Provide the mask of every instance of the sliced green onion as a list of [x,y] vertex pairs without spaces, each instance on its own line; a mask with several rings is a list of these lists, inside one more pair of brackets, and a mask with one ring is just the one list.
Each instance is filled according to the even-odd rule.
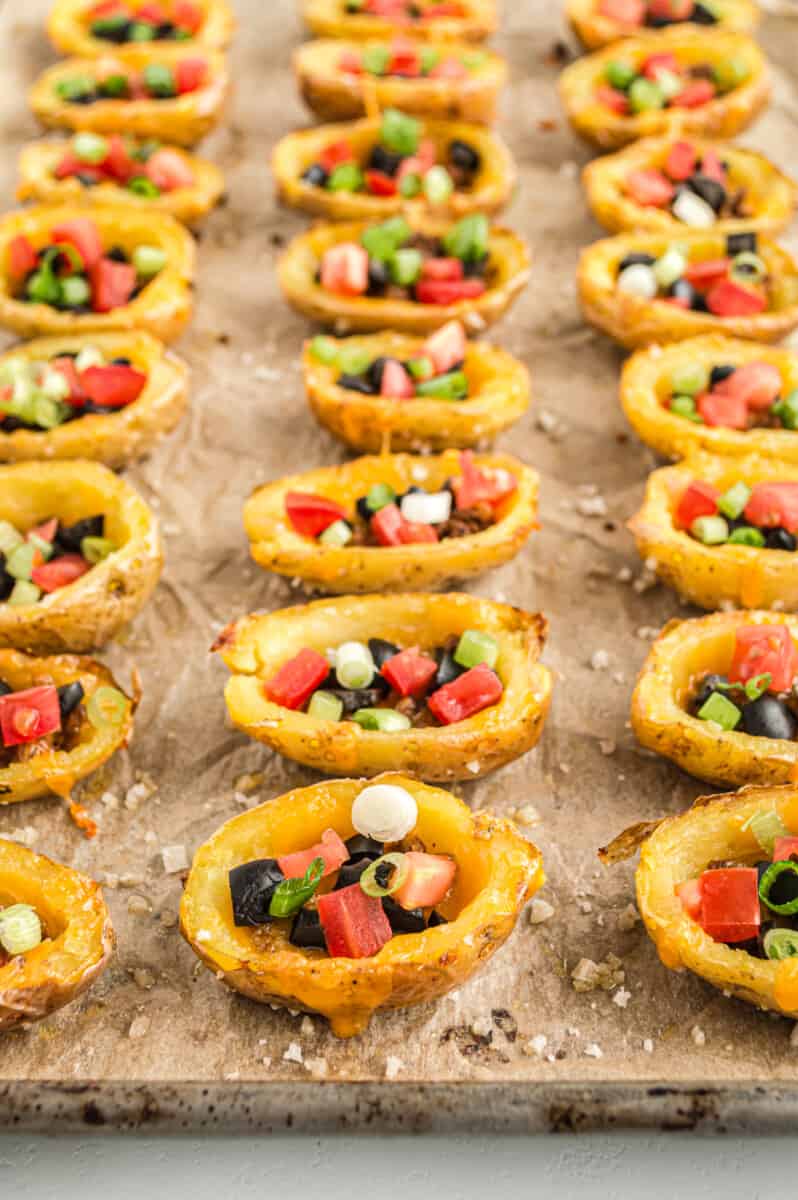
[[[770,672],[755,675],[747,681],[744,686],[744,691],[748,700],[752,701],[757,699],[771,688],[772,676]],[[732,687],[740,685],[729,685]]]
[[784,428],[794,430],[798,428],[798,388],[787,395],[784,399],[779,401],[773,405],[770,411],[780,420]]
[[610,60],[605,70],[605,77],[611,86],[621,91],[625,91],[637,77],[638,73],[636,67],[627,61],[619,60]]
[[464,66],[469,70],[476,70],[483,66],[487,60],[487,54],[483,51],[475,50],[461,55],[460,59]]
[[55,428],[66,421],[73,413],[71,406],[65,403],[54,400],[42,394],[33,401],[33,420],[38,427],[45,429]]
[[362,190],[364,183],[364,174],[358,165],[351,162],[337,164],[327,179],[326,188],[331,191],[356,192]]
[[771,892],[781,875],[789,875],[798,876],[798,864],[789,859],[773,863],[766,869],[759,883],[759,896],[761,901],[772,911],[782,915],[788,915],[798,912],[798,894],[792,899],[780,904],[770,899]]
[[18,903],[0,910],[0,944],[7,954],[14,956],[29,952],[42,943],[43,936],[42,923],[36,910],[30,905],[23,903]]
[[372,359],[370,352],[362,348],[352,347],[343,347],[338,354],[337,363],[342,373],[349,375],[359,375],[366,371],[371,364]]
[[656,280],[661,288],[668,288],[678,279],[682,277],[688,263],[687,255],[680,249],[676,247],[670,247],[661,257],[656,260],[652,267]]
[[445,399],[461,399],[466,397],[468,393],[468,379],[463,371],[453,371],[418,383],[416,389],[417,395]]
[[384,75],[392,56],[391,50],[387,47],[380,45],[368,46],[363,50],[361,60],[362,69],[368,74],[379,76]]
[[760,548],[764,547],[766,543],[766,539],[759,529],[749,526],[742,526],[733,530],[730,534],[728,540],[728,544],[744,545],[756,548]]
[[673,369],[670,376],[670,384],[672,392],[677,395],[695,396],[707,390],[709,386],[710,373],[707,367],[698,363],[686,363]]
[[352,528],[346,520],[341,519],[334,522],[323,531],[319,536],[318,541],[322,544],[333,547],[343,547],[349,543],[352,539],[353,533]]
[[766,933],[763,942],[763,948],[768,959],[779,960],[798,956],[798,930],[783,928],[772,928]]
[[70,386],[64,374],[59,370],[47,368],[45,372],[40,385],[41,392],[48,398],[52,400],[64,400],[70,393]]
[[405,365],[412,378],[418,380],[422,381],[430,379],[434,374],[435,369],[432,360],[424,356],[408,359]]
[[488,217],[480,213],[473,213],[463,218],[450,228],[443,237],[443,243],[446,253],[465,262],[477,262],[484,258],[488,251],[489,233]]
[[91,724],[99,730],[120,725],[124,720],[127,712],[128,704],[126,697],[118,689],[105,685],[96,689],[89,698],[86,704],[86,714]]
[[703,423],[703,418],[697,410],[694,398],[688,395],[677,395],[673,396],[669,404],[669,410],[679,416],[688,419],[695,423]]
[[32,543],[24,542],[12,550],[6,557],[5,569],[13,578],[30,580],[35,558],[36,550]]
[[81,275],[72,275],[61,280],[61,294],[60,301],[67,308],[78,308],[87,304],[91,296],[91,291],[88,281]]
[[422,75],[427,75],[439,64],[441,56],[439,51],[430,47],[425,46],[420,49],[420,67]]
[[369,687],[376,673],[376,669],[372,655],[367,645],[359,642],[350,641],[343,644],[337,649],[335,670],[337,679],[342,688],[356,690]]
[[107,157],[109,150],[109,145],[106,138],[90,132],[83,132],[75,135],[72,141],[72,149],[76,157],[83,162],[95,164],[101,162]]
[[724,696],[714,691],[698,711],[697,715],[701,720],[710,721],[718,725],[726,731],[733,731],[740,722],[742,714],[740,709]]
[[410,172],[404,175],[399,185],[399,191],[401,196],[406,199],[410,199],[414,198],[420,194],[422,190],[422,178],[418,173]]
[[174,73],[171,67],[165,64],[157,63],[149,63],[144,68],[142,75],[143,82],[150,95],[165,98],[176,96],[176,86]]
[[322,335],[317,335],[311,340],[309,349],[312,356],[318,361],[326,365],[330,365],[336,362],[338,355],[338,347],[336,341],[332,338]]
[[752,490],[742,482],[738,482],[724,492],[718,500],[719,511],[725,516],[733,520],[739,517],[750,500]]
[[403,287],[409,287],[415,284],[420,277],[423,260],[422,254],[419,250],[411,248],[397,250],[389,261],[389,269],[392,281],[396,285]]
[[742,283],[760,282],[765,279],[768,273],[767,265],[760,256],[752,252],[742,252],[732,259],[729,273],[732,278]]
[[772,856],[776,840],[781,837],[789,836],[789,831],[775,810],[755,812],[743,825],[742,829],[752,833],[763,850],[768,856]]
[[53,551],[53,547],[52,543],[47,541],[35,533],[29,533],[27,540],[33,546],[39,550],[45,560],[49,560],[52,556]]
[[748,65],[742,57],[734,56],[720,61],[714,65],[712,69],[714,80],[720,91],[725,92],[731,91],[746,81],[750,73]]
[[365,504],[371,513],[375,513],[386,506],[395,502],[396,498],[396,493],[390,485],[381,482],[371,486],[365,497]]
[[274,889],[268,910],[271,917],[280,918],[291,916],[301,908],[313,896],[324,873],[325,864],[323,858],[318,857],[313,860],[302,878],[285,879]]
[[423,185],[425,195],[429,203],[434,206],[440,206],[446,203],[454,190],[454,183],[451,176],[445,167],[439,164],[431,167],[424,176]]
[[656,82],[660,89],[666,101],[671,100],[683,90],[684,86],[684,78],[675,72],[667,70],[660,70],[657,74]]
[[121,73],[117,73],[104,78],[98,85],[98,90],[104,95],[111,98],[119,98],[127,95],[129,88],[129,84],[127,76]]
[[126,186],[128,190],[137,195],[147,198],[155,198],[161,195],[161,189],[151,180],[146,176],[142,176],[136,175],[127,182]]
[[307,709],[307,715],[319,720],[339,721],[343,713],[343,701],[332,692],[321,689],[313,694]]
[[462,634],[453,655],[454,661],[465,668],[469,669],[483,663],[493,668],[497,660],[499,652],[499,644],[493,637],[481,631],[469,629]]
[[352,713],[352,720],[357,723],[363,728],[370,731],[377,731],[389,733],[405,731],[411,727],[411,721],[406,715],[390,708],[362,708]]
[[[399,852],[391,852],[370,863],[358,880],[362,889],[369,897],[380,898],[394,894],[401,888],[408,875],[408,865],[406,855]],[[383,885],[379,882],[378,873],[384,872],[385,868],[390,868],[390,876],[387,884]]]
[[370,257],[383,262],[389,261],[397,250],[412,236],[412,229],[404,217],[398,216],[377,224],[368,226],[361,235],[361,244],[367,251]]
[[24,538],[15,527],[9,522],[5,520],[0,520],[0,553],[6,556],[18,546],[24,542]]
[[10,605],[23,607],[37,603],[42,594],[40,588],[29,580],[19,579],[15,584],[6,602]]
[[662,109],[665,105],[665,96],[658,83],[643,76],[638,76],[630,85],[628,93],[629,102],[633,112],[637,113]]
[[55,86],[55,92],[61,99],[67,102],[74,102],[92,94],[94,90],[94,81],[89,75],[74,76],[58,82]]
[[145,244],[136,246],[133,252],[131,260],[138,276],[145,278],[150,278],[156,275],[166,266],[167,256],[164,250],[159,247]]
[[690,534],[705,545],[716,545],[724,543],[728,540],[729,532],[727,523],[722,516],[703,516],[695,519],[690,526]]
[[117,546],[111,539],[95,536],[86,536],[81,541],[81,553],[86,560],[93,565],[102,561],[116,550]]
[[149,22],[141,21],[134,21],[131,25],[128,34],[128,40],[132,42],[145,42],[155,40],[157,36],[157,28]]
[[99,366],[103,365],[105,361],[103,353],[95,345],[89,345],[82,348],[77,355],[74,361],[75,368],[80,373],[93,366]]
[[393,108],[389,108],[383,111],[380,129],[380,142],[393,152],[406,156],[414,155],[419,145],[421,130],[421,124],[417,119]]

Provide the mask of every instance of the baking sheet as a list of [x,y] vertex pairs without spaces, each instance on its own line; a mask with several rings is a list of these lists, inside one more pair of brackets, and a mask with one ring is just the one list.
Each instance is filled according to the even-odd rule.
[[[87,996],[43,1023],[0,1041],[0,1121],[19,1127],[249,1128],[574,1128],[619,1122],[721,1128],[789,1125],[798,1113],[798,1048],[791,1047],[791,1025],[729,1000],[694,978],[666,972],[632,911],[631,866],[602,869],[595,849],[628,824],[683,808],[702,788],[636,746],[627,724],[630,687],[655,629],[682,610],[670,592],[650,585],[623,525],[638,505],[652,456],[628,433],[616,399],[620,352],[581,323],[573,275],[579,248],[601,234],[586,210],[577,173],[589,154],[571,135],[558,105],[553,47],[564,34],[558,2],[538,0],[506,4],[499,47],[512,61],[512,77],[500,126],[519,162],[521,187],[505,219],[530,240],[533,280],[521,300],[491,336],[530,365],[536,401],[528,415],[496,444],[523,456],[542,474],[542,529],[516,561],[472,586],[481,595],[544,611],[552,623],[545,659],[558,676],[553,707],[539,749],[484,780],[457,789],[471,805],[504,811],[532,806],[541,818],[529,831],[544,852],[553,917],[534,927],[525,919],[482,975],[440,1002],[377,1018],[358,1040],[336,1041],[322,1019],[273,1011],[233,995],[199,964],[176,930],[181,878],[164,873],[162,847],[183,846],[189,854],[230,815],[315,777],[230,729],[221,695],[227,672],[207,651],[220,626],[239,614],[298,601],[288,584],[251,566],[241,525],[241,502],[256,483],[346,458],[344,449],[316,425],[305,403],[298,367],[299,344],[310,328],[281,302],[273,270],[280,247],[305,221],[276,205],[267,161],[275,138],[308,122],[291,79],[290,54],[301,35],[293,0],[237,0],[240,32],[232,54],[236,92],[225,126],[202,146],[227,172],[229,200],[201,230],[195,321],[178,347],[193,367],[192,408],[181,428],[130,478],[161,515],[167,567],[152,604],[105,657],[124,681],[136,663],[145,687],[133,746],[89,782],[82,795],[102,829],[93,843],[74,829],[56,800],[0,809],[0,830],[103,880],[120,943],[109,970]],[[12,204],[17,149],[37,131],[25,105],[25,88],[53,57],[42,30],[48,0],[5,0],[0,9],[2,59],[0,195]],[[785,169],[798,167],[797,22],[768,17],[761,34],[777,72],[773,105],[742,142],[766,151]],[[598,963],[602,989],[575,991],[571,974],[582,958]]]

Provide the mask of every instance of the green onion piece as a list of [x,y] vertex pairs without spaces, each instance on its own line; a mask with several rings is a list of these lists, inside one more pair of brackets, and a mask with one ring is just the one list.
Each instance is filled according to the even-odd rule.
[[110,98],[121,98],[127,96],[129,88],[128,77],[122,73],[118,73],[107,77],[97,84],[97,88],[100,93]]
[[690,534],[705,545],[717,545],[727,542],[729,537],[729,530],[726,522],[722,516],[703,516],[695,519],[690,526]]
[[669,410],[676,415],[690,420],[695,423],[703,423],[703,418],[697,410],[693,397],[688,395],[677,395],[673,396],[669,404]]
[[30,580],[33,568],[36,551],[32,543],[24,542],[11,551],[6,558],[5,569],[13,578],[18,579]]
[[59,98],[66,102],[74,102],[92,94],[94,90],[94,82],[90,75],[74,76],[61,81],[56,84],[54,89]]
[[798,388],[787,395],[784,399],[779,401],[773,405],[770,411],[777,416],[784,428],[791,430],[798,428]]
[[351,162],[338,164],[327,179],[326,188],[331,191],[358,192],[364,187],[364,174],[358,165]]
[[60,303],[62,292],[62,284],[53,272],[52,266],[45,259],[34,273],[28,279],[25,290],[27,298],[33,302],[54,305]]
[[128,34],[128,40],[132,42],[143,42],[155,40],[157,36],[157,28],[149,22],[141,21],[134,21],[131,25]]
[[376,669],[372,655],[367,645],[363,643],[351,641],[343,644],[337,649],[335,671],[337,680],[341,687],[354,690],[369,687],[376,673]]
[[334,522],[319,535],[318,542],[326,546],[337,547],[343,547],[351,541],[353,534],[352,528],[346,520],[341,519]]
[[426,396],[441,399],[462,399],[468,396],[468,379],[463,371],[454,371],[417,383],[416,392],[418,396]]
[[371,258],[387,262],[394,254],[412,235],[412,229],[408,223],[403,217],[399,216],[378,224],[368,226],[361,235],[361,243]]
[[68,308],[77,308],[86,305],[91,296],[91,290],[88,281],[81,275],[75,275],[64,278],[61,282],[61,303]]
[[[772,682],[772,675],[768,672],[754,676],[747,681],[744,686],[744,691],[747,699],[751,701],[755,700],[768,691]],[[729,685],[732,687],[740,685]]]
[[666,70],[662,70],[658,72],[656,81],[666,101],[671,100],[683,90],[684,86],[684,80],[682,76],[675,72]]
[[18,546],[24,542],[24,538],[15,527],[8,520],[0,520],[0,553],[6,556]]
[[95,164],[103,161],[108,156],[109,146],[107,139],[100,135],[89,132],[83,132],[75,135],[72,141],[72,149],[75,156],[83,162]]
[[100,366],[104,365],[105,361],[103,353],[95,345],[88,345],[80,350],[74,361],[76,369],[80,374],[91,366]]
[[407,360],[405,365],[412,378],[421,381],[427,380],[434,376],[434,365],[431,359],[423,356]]
[[27,540],[34,548],[39,550],[45,560],[49,560],[52,556],[53,551],[53,547],[52,543],[34,533],[29,533]]
[[392,56],[390,48],[380,45],[365,47],[362,53],[361,64],[364,72],[372,75],[381,76],[385,73]]
[[460,56],[461,61],[468,70],[476,70],[483,66],[487,60],[487,54],[483,51],[472,51],[464,54]]
[[42,594],[40,588],[29,580],[19,579],[15,584],[6,602],[10,605],[15,606],[27,606],[37,603]]
[[133,251],[131,260],[138,276],[144,278],[150,278],[156,275],[166,266],[167,256],[164,250],[156,246],[143,244],[137,246]]
[[119,34],[127,27],[129,18],[125,12],[120,14],[99,18],[92,22],[90,26],[90,31],[93,36],[99,38],[108,38]]
[[750,830],[763,850],[768,856],[772,856],[776,839],[790,834],[776,810],[756,811],[742,826],[743,830]]
[[137,195],[147,198],[155,198],[161,195],[161,189],[151,180],[146,176],[135,176],[127,182],[126,186],[128,190]]
[[389,733],[405,731],[411,727],[410,719],[404,714],[389,708],[362,708],[352,713],[352,720],[357,723],[363,728],[370,731],[377,731]]
[[123,723],[128,709],[128,700],[118,689],[105,685],[96,689],[89,698],[86,704],[86,714],[91,724],[98,730],[117,726]]
[[700,720],[711,721],[727,731],[733,731],[739,723],[742,715],[741,710],[723,695],[714,691],[697,713]]
[[441,56],[439,51],[430,47],[421,47],[420,54],[420,67],[422,75],[427,75],[439,64]]
[[320,689],[313,694],[307,709],[307,716],[320,720],[339,721],[343,713],[343,703],[340,698],[330,691]]
[[331,365],[336,362],[338,355],[338,347],[336,341],[332,338],[322,335],[317,335],[311,340],[309,348],[312,356],[318,361],[326,365]]
[[636,113],[662,109],[665,105],[665,96],[658,83],[643,76],[638,76],[630,85],[628,95],[631,108]]
[[756,548],[761,548],[765,546],[765,537],[758,528],[746,526],[741,526],[731,532],[728,539],[728,544],[744,545]]
[[687,255],[679,248],[672,246],[659,258],[654,263],[652,269],[658,284],[663,289],[671,286],[677,279],[681,278],[688,264]]
[[418,120],[393,108],[389,108],[383,111],[380,129],[380,142],[393,152],[406,156],[415,154],[419,143],[421,131],[421,125]]
[[713,75],[715,83],[721,92],[728,92],[739,86],[749,78],[749,67],[745,60],[739,56],[735,56],[721,60],[713,66]]
[[445,167],[439,164],[431,167],[425,174],[423,184],[425,196],[430,204],[434,206],[440,206],[446,203],[454,190],[454,183],[451,176]]
[[6,953],[13,956],[26,953],[41,944],[43,937],[42,923],[35,909],[30,904],[18,903],[0,910],[0,944]]
[[408,173],[402,179],[399,185],[399,191],[401,196],[406,199],[412,199],[419,195],[422,190],[422,180],[420,175],[416,173]]
[[489,220],[484,214],[474,213],[465,217],[449,228],[443,238],[444,248],[449,255],[460,259],[465,262],[477,262],[484,258],[488,251],[489,231]]
[[610,85],[618,90],[625,91],[637,77],[638,73],[634,65],[622,60],[610,60],[605,70],[605,78]]
[[40,391],[48,398],[52,400],[61,400],[66,398],[70,393],[70,388],[65,376],[61,371],[54,369],[46,368],[40,387]]
[[[64,422],[73,412],[71,406],[42,394],[33,400],[32,419],[37,426],[43,429],[55,428]],[[35,538],[31,537],[31,542],[37,542]]]
[[499,644],[493,637],[481,631],[469,629],[462,634],[453,655],[454,661],[460,665],[469,669],[483,663],[493,668],[497,660],[499,651]]
[[766,869],[759,883],[759,896],[761,901],[772,911],[782,915],[788,915],[798,912],[798,896],[781,904],[770,898],[774,886],[781,875],[792,875],[798,877],[798,864],[790,859],[773,863]]
[[416,249],[398,249],[389,261],[389,268],[392,281],[398,286],[409,287],[415,284],[420,276],[423,260],[421,252]]
[[157,63],[149,63],[144,68],[142,75],[143,82],[150,95],[163,98],[168,98],[176,95],[176,86],[174,73],[169,65]]
[[386,506],[395,502],[396,498],[396,493],[390,485],[381,482],[371,486],[365,497],[365,503],[370,512],[375,513]]
[[353,347],[343,347],[337,355],[337,364],[343,374],[354,375],[361,375],[370,367],[372,360],[371,353],[363,348]]
[[722,494],[718,501],[719,511],[725,516],[732,520],[738,518],[746,507],[751,496],[751,490],[742,482],[738,482]]
[[764,280],[768,273],[767,265],[760,256],[752,252],[744,252],[735,256],[732,261],[729,272],[732,278],[742,283],[760,282]]
[[[401,888],[408,875],[408,864],[405,854],[398,852],[390,852],[373,861],[360,876],[359,882],[362,889],[369,897],[380,898],[394,894]],[[382,886],[378,879],[378,872],[382,872],[387,867],[391,869],[388,883]]]
[[81,541],[81,553],[86,560],[93,565],[102,561],[115,551],[117,547],[113,541],[105,537],[93,536],[86,536]]
[[325,866],[323,858],[318,857],[313,860],[302,878],[284,880],[274,889],[269,908],[270,917],[281,918],[291,916],[301,908],[314,894],[323,875]]
[[676,367],[671,373],[670,378],[671,389],[674,394],[694,397],[708,389],[710,374],[708,367],[698,363],[687,363]]
[[766,933],[763,942],[763,948],[768,959],[779,960],[798,956],[798,930],[783,928],[772,928]]

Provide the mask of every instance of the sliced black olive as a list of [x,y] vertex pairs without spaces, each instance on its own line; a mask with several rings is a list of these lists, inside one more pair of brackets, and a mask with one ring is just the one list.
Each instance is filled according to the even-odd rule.
[[132,365],[129,357],[119,356],[112,359],[111,361],[113,365],[119,365],[128,366]]
[[714,12],[707,8],[701,2],[696,3],[692,13],[690,19],[694,24],[712,25],[716,24],[718,19]]
[[102,537],[104,532],[104,515],[99,515],[86,518],[79,521],[70,526],[59,526],[55,538],[57,548],[63,552],[72,553],[81,553],[81,541],[87,537]]
[[441,656],[437,672],[432,684],[433,691],[450,683],[464,673],[464,668],[457,664],[450,651],[445,651]]
[[695,697],[695,708],[699,710],[714,693],[719,690],[724,691],[722,685],[728,685],[728,679],[723,675],[712,673],[704,677],[700,684]]
[[370,638],[368,641],[368,647],[378,671],[382,669],[386,662],[400,652],[400,648],[386,640],[378,638]]
[[77,172],[75,177],[82,186],[87,187],[91,187],[96,186],[98,180],[92,176],[82,172]]
[[650,13],[648,13],[646,17],[646,25],[651,28],[657,29],[667,27],[674,24],[674,19],[667,16],[655,16]]
[[283,873],[275,859],[263,859],[246,863],[232,869],[229,873],[229,883],[233,908],[234,922],[236,926],[256,926],[267,923],[272,919],[269,914],[269,908],[274,891],[284,879]]
[[62,720],[66,720],[82,701],[85,693],[82,684],[78,681],[72,682],[58,687],[58,691],[59,707]]
[[430,915],[427,925],[428,928],[434,928],[448,923],[446,918],[436,911],[433,911]]
[[157,27],[156,34],[157,39],[167,39],[173,37],[176,31],[176,27],[170,22],[163,22]]
[[722,210],[727,196],[726,190],[721,183],[714,179],[696,171],[687,181],[687,187],[705,201],[713,210],[717,214]]
[[774,881],[768,892],[769,899],[776,905],[783,905],[788,904],[798,898],[798,874],[792,870],[783,870]]
[[794,552],[798,543],[795,536],[783,527],[775,527],[767,530],[765,537],[766,547],[770,549]]
[[363,394],[370,395],[375,395],[376,391],[367,377],[359,375],[344,374],[340,375],[337,381],[338,386]]
[[301,180],[313,186],[324,187],[329,177],[328,173],[322,165],[316,162],[308,168],[301,176]]
[[336,686],[330,689],[342,702],[344,713],[349,714],[357,711],[361,708],[370,708],[377,707],[386,694],[386,687],[376,687],[365,689],[343,689]]
[[644,265],[649,266],[653,265],[656,260],[654,256],[643,252],[631,252],[623,257],[620,261],[618,267],[619,274],[628,267],[635,265]]
[[301,908],[293,919],[288,941],[295,946],[308,949],[313,948],[326,949],[326,943],[318,912],[314,909]]
[[13,690],[7,683],[0,679],[0,696],[12,694]]
[[369,522],[372,516],[374,515],[367,503],[367,498],[365,495],[358,498],[356,502],[356,509],[359,515],[364,521]]
[[472,173],[477,171],[481,164],[481,157],[477,150],[468,143],[460,139],[453,139],[449,146],[449,157],[452,164],[461,169]]
[[382,856],[385,848],[381,842],[363,835],[356,834],[345,842],[350,857],[349,862],[364,857],[374,860]]
[[415,933],[422,932],[426,926],[422,908],[410,910],[405,909],[390,897],[384,897],[382,902],[384,910],[394,933]]
[[390,281],[390,277],[387,265],[375,259],[370,259],[368,271],[368,290],[369,294],[381,294],[387,286]]
[[389,887],[395,868],[390,862],[382,862],[375,868],[375,880],[380,888],[385,889]]
[[713,387],[727,378],[734,374],[737,368],[734,366],[726,364],[720,364],[712,368],[710,374],[710,385]]
[[695,311],[706,311],[706,303],[702,294],[695,289],[688,280],[682,278],[677,280],[669,289],[669,295],[675,298],[687,300],[690,308]]
[[727,254],[732,257],[742,253],[756,253],[758,245],[757,233],[753,232],[742,232],[738,233],[729,234],[726,239],[726,246]]
[[377,394],[381,390],[383,374],[386,366],[389,361],[396,361],[384,356],[378,356],[371,364],[366,373],[368,379]]
[[368,160],[368,167],[391,177],[396,175],[403,160],[403,155],[392,152],[380,144],[376,144],[373,149]]
[[363,856],[356,859],[352,859],[343,864],[340,870],[333,890],[339,890],[357,883],[365,870],[375,860],[371,857]]
[[478,260],[463,262],[463,272],[466,277],[484,278],[486,274],[488,259],[487,254]]
[[114,261],[122,263],[128,263],[128,256],[123,247],[116,245],[111,248],[107,253],[105,257]]
[[798,722],[789,707],[776,697],[766,693],[755,700],[745,705],[742,712],[741,728],[750,735],[774,739],[791,740],[795,738]]
[[0,601],[6,600],[12,591],[16,581],[7,571],[5,565],[5,556],[0,553]]

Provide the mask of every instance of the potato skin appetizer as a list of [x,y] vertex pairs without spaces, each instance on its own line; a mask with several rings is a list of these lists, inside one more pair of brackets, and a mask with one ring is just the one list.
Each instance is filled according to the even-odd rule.
[[391,547],[331,547],[295,532],[285,512],[286,493],[295,491],[326,495],[348,508],[375,483],[385,482],[400,495],[416,482],[431,492],[440,489],[449,477],[458,473],[459,454],[452,450],[438,457],[385,455],[362,458],[341,466],[321,469],[285,478],[255,490],[244,507],[244,522],[253,558],[267,570],[302,580],[325,593],[336,593],[404,590],[409,587],[444,587],[453,581],[476,576],[515,557],[536,525],[538,474],[513,457],[501,455],[479,456],[475,461],[476,467],[505,470],[516,476],[518,488],[499,508],[494,524],[479,533],[447,539],[443,542]]
[[16,843],[0,838],[0,895],[12,903],[30,904],[39,913],[47,940],[26,954],[10,958],[0,969],[0,1033],[20,1024],[39,1020],[69,1003],[87,989],[105,968],[114,946],[114,936],[109,914],[98,885],[92,880]]
[[98,463],[79,460],[66,462],[22,463],[0,468],[0,517],[24,532],[54,516],[69,523],[103,512],[108,536],[119,547],[73,583],[43,596],[37,603],[20,605],[0,604],[0,647],[11,647],[37,653],[81,652],[105,644],[142,608],[152,594],[161,572],[163,557],[157,523],[151,510],[129,484]]
[[497,20],[495,0],[464,0],[461,7],[466,11],[462,16],[438,17],[415,21],[409,20],[396,24],[380,16],[355,12],[346,12],[343,0],[304,0],[303,15],[306,24],[316,38],[364,39],[389,38],[398,33],[403,36],[426,40],[441,40],[482,41],[496,32]]
[[258,1001],[324,1014],[337,1037],[351,1037],[365,1030],[374,1012],[431,1001],[465,982],[508,937],[522,908],[544,881],[541,857],[535,846],[520,837],[512,823],[484,812],[474,815],[455,795],[399,774],[380,775],[379,782],[401,786],[415,798],[420,814],[414,832],[428,846],[455,858],[459,869],[454,892],[445,903],[446,924],[393,939],[370,958],[326,957],[291,945],[283,928],[268,926],[268,941],[251,929],[233,925],[227,879],[229,870],[244,860],[288,852],[332,827],[344,839],[355,833],[351,818],[352,803],[365,785],[363,780],[346,779],[326,782],[289,792],[228,821],[196,853],[181,903],[181,931],[200,959],[232,988]]
[[[89,27],[88,12],[93,6],[89,0],[54,0],[47,22],[47,31],[52,44],[60,54],[87,57],[106,55],[116,47],[109,40],[93,36]],[[223,50],[230,41],[235,29],[235,18],[227,0],[194,0],[204,11],[201,25],[186,44],[197,52],[208,48]],[[170,46],[170,42],[156,39],[156,46]]]
[[[315,601],[306,605],[242,618],[222,631],[214,645],[232,674],[224,693],[233,724],[288,757],[331,775],[375,775],[387,769],[407,770],[432,780],[474,779],[521,755],[538,741],[549,706],[552,686],[551,672],[538,662],[547,627],[544,617],[463,594],[442,595],[423,594],[377,595]],[[341,642],[366,637],[395,638],[406,645],[433,646],[470,628],[480,628],[500,642],[497,669],[504,688],[500,701],[469,719],[444,727],[417,728],[398,733],[365,730],[353,722],[320,721],[267,700],[262,684],[291,656],[307,646],[323,653],[335,637]]]
[[[589,50],[596,50],[616,42],[620,39],[643,33],[648,27],[630,27],[602,14],[599,10],[599,0],[566,0],[566,18],[583,45]],[[679,22],[680,31],[696,33],[702,28],[705,36],[728,30],[743,33],[753,33],[759,22],[759,11],[757,5],[749,0],[714,0],[714,7],[719,13],[719,22],[707,28],[691,22]]]

